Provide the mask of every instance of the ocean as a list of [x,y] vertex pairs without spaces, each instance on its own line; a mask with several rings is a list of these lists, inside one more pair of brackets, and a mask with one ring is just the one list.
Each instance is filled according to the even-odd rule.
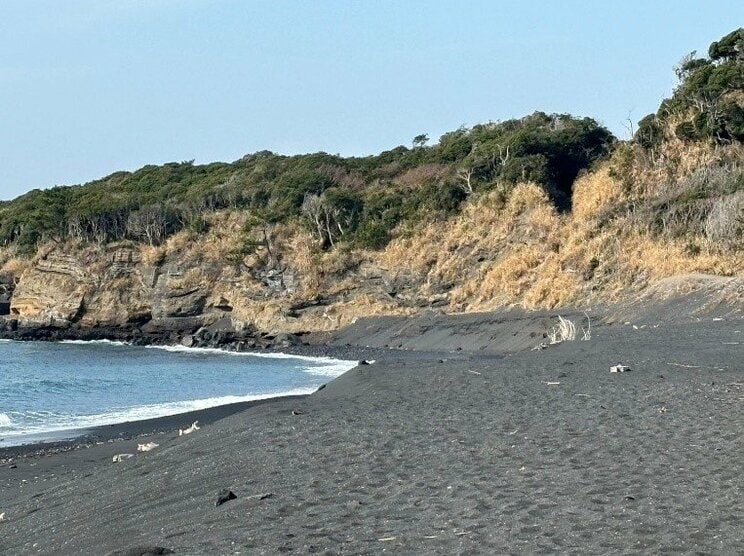
[[0,341],[0,447],[71,437],[70,431],[80,431],[92,427],[165,416],[232,403],[286,395],[308,394],[354,366],[354,361],[272,354],[231,353],[213,349],[198,349],[179,347],[137,347],[115,342],[63,342],[57,343]]

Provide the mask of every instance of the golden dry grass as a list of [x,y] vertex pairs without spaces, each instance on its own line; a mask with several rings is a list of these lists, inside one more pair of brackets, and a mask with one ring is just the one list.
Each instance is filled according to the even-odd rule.
[[2,267],[0,267],[0,272],[4,274],[9,274],[17,277],[21,276],[26,269],[30,267],[31,263],[30,259],[13,256],[9,256],[3,260]]
[[574,185],[572,213],[575,220],[589,221],[621,202],[627,200],[621,184],[610,176],[609,164],[605,164],[595,172],[587,174],[577,179]]
[[[313,236],[297,222],[253,229],[258,248],[237,262],[233,256],[245,235],[246,213],[226,210],[209,216],[209,230],[201,235],[183,230],[158,247],[138,246],[142,269],[169,262],[184,270],[182,276],[171,278],[170,288],[205,288],[210,306],[228,303],[234,308],[230,315],[238,326],[250,324],[263,331],[333,330],[367,316],[390,314],[411,314],[435,300],[446,300],[450,311],[480,311],[512,306],[536,309],[619,301],[690,273],[744,278],[744,251],[720,252],[708,238],[689,235],[683,240],[665,240],[639,228],[628,206],[662,193],[670,181],[714,160],[744,159],[744,153],[731,148],[711,149],[670,140],[664,151],[635,158],[630,185],[612,176],[612,160],[575,181],[572,213],[559,214],[542,188],[532,183],[517,184],[508,194],[498,191],[473,194],[459,213],[445,221],[422,223],[380,251],[357,251],[345,245],[321,252]],[[135,312],[147,310],[147,291],[142,279],[118,276],[112,271],[105,287],[118,293],[99,295],[100,308],[91,307],[91,318],[118,318],[120,308],[128,303]],[[75,253],[89,271],[106,276],[111,263],[110,253],[97,245],[43,246],[37,259],[61,250]],[[18,276],[35,263],[0,253],[0,271]],[[291,287],[284,291],[272,290],[265,277],[268,270],[284,272]],[[409,174],[410,184],[437,176],[440,168],[428,168],[420,174]],[[292,307],[321,297],[328,305],[297,312]],[[270,249],[259,244],[268,236]]]
[[[459,215],[444,223],[429,224],[415,236],[396,240],[378,257],[379,263],[399,277],[422,282],[421,297],[433,294],[434,286],[449,285],[450,309],[457,311],[481,311],[513,306],[535,309],[617,300],[674,275],[696,272],[727,276],[742,275],[744,265],[741,255],[719,254],[701,238],[694,238],[703,248],[698,252],[690,251],[685,242],[670,242],[651,237],[633,228],[629,216],[617,215],[610,221],[602,221],[602,215],[629,199],[620,182],[611,177],[608,164],[581,178],[575,183],[573,211],[567,215],[558,214],[541,188],[532,184],[519,184],[503,204],[497,192],[472,198]],[[708,159],[695,149],[679,158],[692,166]]]

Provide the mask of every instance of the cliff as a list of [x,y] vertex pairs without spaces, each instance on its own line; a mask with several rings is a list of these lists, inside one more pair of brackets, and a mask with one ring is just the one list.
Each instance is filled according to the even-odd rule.
[[417,136],[411,148],[400,146],[375,156],[346,158],[320,153],[288,157],[260,151],[233,162],[196,166],[190,162],[146,166],[135,172],[119,172],[87,184],[32,192],[0,206],[0,313],[9,312],[3,324],[6,333],[18,337],[40,330],[53,337],[118,337],[146,341],[184,341],[190,344],[240,342],[248,346],[299,340],[286,334],[335,331],[364,317],[415,315],[427,309],[455,314],[509,309],[586,311],[602,305],[608,320],[645,313],[641,303],[688,296],[692,315],[740,313],[744,294],[744,30],[738,29],[711,45],[707,58],[686,57],[676,70],[681,82],[655,113],[643,118],[632,141],[620,142],[595,119],[537,112],[519,119],[475,125],[444,134],[435,145],[427,146],[428,135]]
[[579,313],[602,306],[603,315],[621,315],[633,307],[635,317],[643,313],[643,301],[662,301],[697,292],[696,316],[739,313],[744,299],[744,259],[737,245],[725,247],[697,237],[701,249],[689,249],[690,237],[675,239],[650,234],[638,224],[637,214],[611,214],[626,195],[606,165],[576,181],[572,213],[560,213],[542,189],[532,184],[520,184],[506,196],[493,192],[469,198],[460,213],[444,221],[424,223],[413,233],[399,237],[382,250],[320,249],[309,231],[298,225],[277,226],[271,229],[271,257],[264,248],[237,261],[231,255],[246,215],[230,211],[212,214],[207,233],[180,232],[156,248],[127,241],[105,244],[71,243],[47,244],[25,266],[13,261],[16,267],[8,322],[13,328],[54,330],[61,335],[97,334],[103,337],[147,338],[154,341],[179,341],[201,331],[218,330],[255,348],[257,338],[274,338],[277,334],[332,331],[374,315],[414,315],[430,309],[448,313],[493,311],[499,309],[554,310],[572,307]]

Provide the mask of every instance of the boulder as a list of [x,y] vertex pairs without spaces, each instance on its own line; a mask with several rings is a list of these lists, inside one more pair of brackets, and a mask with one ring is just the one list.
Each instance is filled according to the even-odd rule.
[[237,497],[230,489],[224,489],[219,491],[217,495],[217,499],[214,506],[219,506],[231,500],[237,499]]
[[279,347],[288,347],[295,346],[303,344],[302,340],[297,336],[293,334],[287,333],[279,333],[274,337],[273,342],[274,346]]

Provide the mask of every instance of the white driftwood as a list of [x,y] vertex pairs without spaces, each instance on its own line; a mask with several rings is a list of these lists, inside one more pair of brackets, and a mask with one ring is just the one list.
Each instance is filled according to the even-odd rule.
[[198,421],[195,421],[191,426],[185,429],[180,429],[179,427],[179,436],[187,435],[201,429],[198,425]]

